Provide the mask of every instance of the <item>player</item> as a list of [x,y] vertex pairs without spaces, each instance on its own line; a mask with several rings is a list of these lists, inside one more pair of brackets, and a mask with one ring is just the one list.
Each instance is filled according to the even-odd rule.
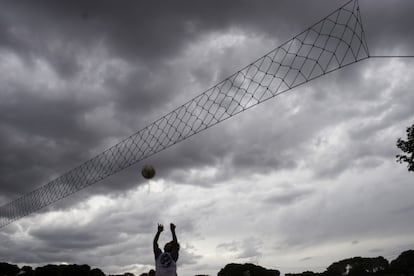
[[178,259],[179,255],[179,249],[180,247],[176,235],[175,230],[176,226],[171,222],[170,227],[171,231],[173,240],[165,244],[164,248],[164,252],[159,248],[158,244],[158,240],[161,233],[164,229],[163,224],[158,224],[158,229],[153,242],[153,247],[155,259],[156,276],[177,276],[177,267],[176,263]]

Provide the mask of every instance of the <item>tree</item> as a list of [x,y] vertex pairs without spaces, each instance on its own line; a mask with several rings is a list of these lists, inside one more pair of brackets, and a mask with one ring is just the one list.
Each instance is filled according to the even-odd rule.
[[91,276],[105,276],[105,275],[99,268],[95,268],[91,270],[90,273]]
[[0,275],[7,275],[5,276],[12,275],[16,275],[19,271],[19,269],[17,265],[14,265],[6,263],[1,262],[0,265]]
[[407,275],[414,275],[414,250],[409,250],[400,254],[397,259],[393,260],[390,265],[391,271],[397,273],[399,273]]
[[355,275],[367,275],[384,271],[389,267],[388,261],[384,257],[380,256],[379,257],[373,258],[356,257],[350,258],[335,262],[328,267],[326,271],[325,275],[337,276],[350,275],[350,276]]
[[396,155],[397,161],[397,162],[402,163],[407,162],[408,171],[410,171],[414,172],[414,123],[412,126],[407,128],[406,133],[407,131],[407,139],[406,141],[400,138],[398,138],[397,143],[397,147],[401,149],[405,154],[400,154]]
[[59,267],[60,266],[56,265],[49,264],[42,267],[37,267],[35,270],[35,275],[40,276],[53,276],[58,275],[60,274]]
[[276,270],[267,269],[263,267],[248,263],[244,264],[238,264],[230,263],[232,264],[228,264],[223,268],[221,269],[217,275],[220,276],[241,276],[245,275],[258,276],[280,276],[280,271]]
[[35,274],[35,273],[32,267],[30,266],[24,266],[21,268],[21,272],[25,272],[23,273],[22,274],[22,275],[27,276],[34,276]]

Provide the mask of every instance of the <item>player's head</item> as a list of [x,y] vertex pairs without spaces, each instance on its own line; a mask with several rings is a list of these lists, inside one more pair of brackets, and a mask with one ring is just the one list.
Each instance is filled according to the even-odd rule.
[[176,250],[178,251],[180,247],[179,244],[173,241],[169,241],[171,242],[166,243],[164,247],[164,252],[173,252],[171,251]]

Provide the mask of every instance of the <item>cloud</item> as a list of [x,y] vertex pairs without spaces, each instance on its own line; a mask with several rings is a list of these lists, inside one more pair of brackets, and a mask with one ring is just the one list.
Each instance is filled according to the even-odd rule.
[[309,256],[311,257],[305,257],[298,260],[300,261],[308,261],[314,258],[315,257]]
[[229,254],[233,255],[235,259],[243,260],[244,262],[248,259],[255,259],[259,258],[262,254],[260,251],[260,247],[264,244],[260,239],[253,237],[249,237],[239,241],[235,241],[223,243],[218,244],[216,248],[218,249],[221,254]]
[[[87,159],[144,126],[215,82],[220,80],[276,45],[276,38],[285,39],[308,25],[313,19],[284,2],[280,4],[242,2],[237,5],[227,4],[218,8],[211,4],[202,6],[182,3],[158,11],[155,3],[147,4],[129,3],[122,8],[107,1],[97,7],[93,2],[83,3],[65,3],[58,5],[48,1],[43,1],[37,5],[22,6],[7,2],[3,4],[10,12],[1,16],[4,23],[2,33],[8,42],[3,45],[5,56],[13,56],[16,64],[6,70],[19,79],[3,79],[3,85],[12,89],[9,93],[2,93],[3,102],[12,103],[4,106],[2,123],[6,139],[15,140],[16,136],[39,136],[40,143],[26,145],[44,152],[48,152],[50,156],[44,156],[27,148],[21,149],[26,155],[36,157],[35,161],[46,162],[36,174],[28,163],[17,178],[8,176],[4,183],[15,183],[11,187],[21,187],[26,179],[32,179],[33,187],[38,187],[53,175],[58,175]],[[222,152],[231,166],[238,170],[249,171],[253,163],[258,165],[253,170],[267,171],[298,166],[296,160],[283,154],[291,147],[298,146],[290,139],[304,139],[303,130],[310,137],[324,126],[323,120],[328,118],[331,126],[334,122],[326,113],[335,109],[340,112],[338,116],[359,110],[343,108],[324,102],[324,106],[312,105],[307,98],[301,95],[303,107],[312,110],[333,107],[317,116],[303,121],[298,133],[284,125],[290,145],[278,144],[278,149],[265,148],[275,144],[268,144],[276,138],[281,142],[283,127],[270,135],[263,130],[255,128],[256,121],[246,121],[248,125],[237,130],[254,129],[262,139],[254,142],[236,137],[231,127],[222,137],[221,141],[235,141],[230,144],[219,146],[213,154],[202,153],[193,157],[188,156],[199,153],[188,145],[179,148],[187,153],[189,164],[198,159],[202,168],[223,161],[215,155],[226,146],[229,150]],[[330,77],[345,85],[362,81],[364,66],[359,66]],[[311,98],[317,104],[321,97],[340,102],[341,98],[332,98],[329,88],[322,87],[327,81],[313,83],[315,89]],[[314,17],[340,5],[340,1],[320,6],[301,3]],[[20,150],[6,141],[5,148],[13,148],[14,158],[20,164],[27,159]],[[320,175],[335,175],[345,164],[339,163]],[[410,109],[395,108],[394,114],[395,121],[406,115]],[[365,89],[363,93],[347,93],[345,97],[352,99],[371,96]],[[14,198],[24,190],[10,188],[10,198]],[[31,28],[42,29],[34,40]],[[187,70],[194,79],[194,85],[186,79]],[[68,148],[76,149],[56,155],[57,151]],[[376,22],[367,9],[366,16],[370,18],[369,22]],[[371,39],[378,31],[371,28]],[[271,122],[274,130],[281,125]],[[45,84],[36,80],[48,78]],[[10,153],[5,162],[10,166]],[[394,21],[404,27],[406,22]],[[255,10],[264,12],[258,17]],[[15,167],[10,167],[7,171],[16,171]],[[58,165],[55,160],[66,160]],[[22,19],[16,23],[13,19],[17,17]],[[211,147],[208,142],[205,147],[210,151]],[[183,157],[186,153],[175,151]],[[43,145],[55,145],[51,149]],[[51,169],[52,163],[59,166]],[[237,9],[226,9],[227,5]],[[373,91],[372,87],[367,87],[367,91]],[[286,116],[284,120],[296,117]],[[380,164],[376,161],[367,164]],[[306,114],[304,109],[299,115]],[[47,24],[52,21],[59,24]],[[286,105],[286,112],[291,112]],[[173,29],[174,36],[169,35]],[[280,155],[274,153],[281,150]]]
[[[0,251],[0,258],[18,263],[83,262],[115,272],[133,270],[138,274],[149,270],[153,263],[151,244],[157,222],[167,224],[173,220],[180,228],[179,237],[182,247],[180,271],[216,273],[226,263],[236,260],[260,260],[263,265],[273,267],[275,259],[293,267],[301,260],[316,266],[357,254],[376,254],[379,247],[385,255],[412,242],[410,213],[412,181],[405,169],[394,162],[396,140],[413,121],[412,61],[368,59],[313,81],[221,123],[147,159],[157,170],[156,180],[144,181],[139,175],[139,164],[2,229],[1,236],[8,251]],[[306,28],[341,5],[344,1],[293,1],[229,1],[196,3],[189,1],[171,4],[128,2],[121,5],[108,1],[77,1],[22,3],[2,1],[0,12],[0,135],[0,202],[4,204],[40,186],[94,156],[184,103]],[[371,54],[412,54],[410,1],[399,0],[398,4],[375,0],[375,4],[361,1],[361,13]],[[171,237],[165,232],[160,243]]]
[[222,250],[233,252],[238,251],[238,246],[236,241],[231,241],[233,242],[226,243],[222,243],[218,245],[217,244],[217,249],[224,249]]
[[305,197],[311,194],[312,194],[313,191],[307,190],[296,190],[292,189],[292,190],[282,193],[270,195],[269,196],[265,201],[274,206],[275,205],[288,205],[293,204]]
[[244,240],[242,244],[242,252],[236,257],[239,259],[252,258],[256,258],[261,256],[262,255],[259,250],[260,246],[261,248],[262,243],[260,240],[253,238],[248,238]]
[[[111,265],[119,269],[124,266],[138,263],[142,266],[152,266],[154,262],[152,252],[152,241],[155,234],[157,221],[162,222],[165,215],[163,206],[171,205],[173,198],[167,196],[160,200],[155,200],[160,194],[143,194],[139,187],[136,191],[125,197],[115,199],[103,196],[95,196],[84,202],[76,204],[70,210],[55,211],[44,214],[39,214],[35,217],[25,219],[8,233],[2,233],[3,238],[11,243],[11,251],[2,252],[2,258],[11,262],[32,264],[41,263],[64,262],[83,263],[87,261],[90,265],[107,269]],[[200,257],[194,252],[190,243],[183,242],[180,251],[180,265],[194,264]],[[185,221],[177,220],[179,241],[186,232],[192,231],[192,225]],[[169,237],[167,232],[161,237],[160,242],[164,242]],[[152,204],[142,199],[153,199]],[[25,251],[24,248],[31,248]]]

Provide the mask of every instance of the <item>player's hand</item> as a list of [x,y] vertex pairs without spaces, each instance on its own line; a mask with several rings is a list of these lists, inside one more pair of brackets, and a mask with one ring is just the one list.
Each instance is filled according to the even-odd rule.
[[174,232],[176,227],[177,226],[172,223],[170,225],[170,228],[173,233]]
[[161,233],[164,229],[163,225],[162,224],[158,224],[158,232]]

